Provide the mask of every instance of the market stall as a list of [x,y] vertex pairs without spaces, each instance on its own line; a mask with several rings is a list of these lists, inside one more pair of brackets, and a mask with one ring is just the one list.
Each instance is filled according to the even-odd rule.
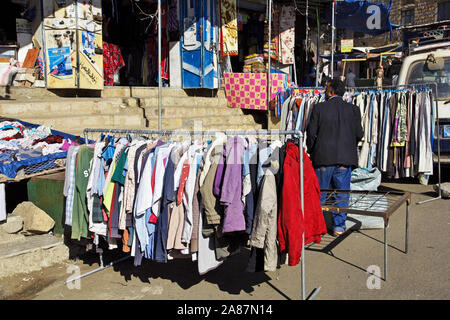
[[[49,127],[26,122],[16,119],[4,118],[0,118],[0,132],[1,136],[0,145],[0,187],[3,191],[0,200],[3,208],[6,200],[5,195],[5,183],[10,183],[17,182],[34,177],[47,174],[64,171],[67,151],[71,145],[84,143],[84,139],[68,134],[59,131],[53,130]],[[0,221],[6,219],[6,212],[1,212]]]

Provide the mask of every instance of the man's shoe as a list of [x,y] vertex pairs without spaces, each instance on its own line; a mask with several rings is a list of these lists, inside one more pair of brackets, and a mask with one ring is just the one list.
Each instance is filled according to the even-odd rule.
[[334,231],[333,234],[333,236],[337,237],[338,236],[342,235],[345,231]]

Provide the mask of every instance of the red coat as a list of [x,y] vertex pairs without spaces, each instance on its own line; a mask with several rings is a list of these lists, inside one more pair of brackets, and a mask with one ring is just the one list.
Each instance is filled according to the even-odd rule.
[[286,147],[286,155],[283,167],[283,182],[281,203],[278,218],[278,238],[281,253],[287,251],[289,256],[288,264],[293,267],[300,262],[302,246],[302,232],[305,232],[305,245],[312,242],[321,243],[321,236],[326,233],[326,225],[320,203],[320,190],[317,177],[314,170],[310,159],[303,149],[304,201],[304,207],[305,211],[303,220],[301,205],[299,170],[299,147],[290,141]]

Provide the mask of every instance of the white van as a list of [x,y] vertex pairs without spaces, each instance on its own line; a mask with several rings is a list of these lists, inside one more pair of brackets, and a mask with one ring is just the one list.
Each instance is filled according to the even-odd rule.
[[[441,165],[450,165],[450,49],[447,48],[443,49],[428,50],[425,52],[412,54],[404,58],[398,77],[397,85],[428,83],[436,83],[437,89],[437,97],[438,111],[440,130],[439,135],[440,141]],[[437,129],[435,133],[435,141],[433,149],[435,153],[435,163],[437,160]],[[434,90],[435,85],[429,86]]]

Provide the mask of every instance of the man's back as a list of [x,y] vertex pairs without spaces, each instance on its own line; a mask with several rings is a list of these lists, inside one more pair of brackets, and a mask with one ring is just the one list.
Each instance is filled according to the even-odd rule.
[[307,147],[314,166],[342,165],[347,166],[357,166],[358,161],[357,156],[357,144],[363,135],[361,124],[361,115],[359,109],[355,106],[345,102],[340,96],[333,96],[328,101],[318,104],[313,108],[307,130]]

